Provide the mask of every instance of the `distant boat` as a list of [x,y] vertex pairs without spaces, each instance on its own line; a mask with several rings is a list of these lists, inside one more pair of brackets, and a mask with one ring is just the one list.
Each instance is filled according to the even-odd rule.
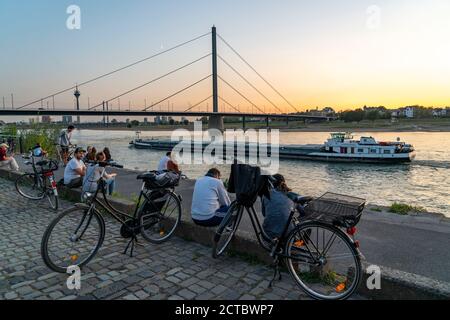
[[[416,154],[413,146],[400,141],[398,138],[396,142],[378,142],[372,137],[362,137],[358,140],[354,139],[351,133],[332,133],[330,138],[322,145],[315,144],[301,145],[279,145],[279,155],[280,159],[302,160],[309,160],[333,162],[385,163],[397,163],[410,162],[415,158]],[[164,151],[170,151],[179,143],[166,139],[141,139],[138,134],[136,138],[129,144],[137,149],[148,149]],[[235,142],[233,146],[235,155],[242,146],[247,156],[252,147],[258,150],[263,147],[270,157],[272,148],[271,144],[241,143]],[[212,144],[209,142],[202,142],[202,150]],[[224,153],[228,146],[226,142],[222,142]],[[194,150],[194,142],[192,142],[192,150]]]

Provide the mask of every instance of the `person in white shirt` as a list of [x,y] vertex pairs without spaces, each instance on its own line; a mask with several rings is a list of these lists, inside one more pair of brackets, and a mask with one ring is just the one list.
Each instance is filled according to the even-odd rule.
[[73,159],[69,161],[65,169],[64,174],[64,184],[69,188],[77,188],[82,186],[82,180],[86,173],[86,167],[82,160],[86,151],[81,148],[77,148],[74,153]]
[[69,148],[71,144],[71,140],[72,134],[75,128],[73,125],[69,125],[71,126],[68,126],[67,130],[62,130],[58,139],[58,144],[60,145],[61,151],[61,155],[63,159],[64,165],[67,165],[69,153]]
[[228,211],[231,202],[223,183],[220,179],[221,178],[221,174],[219,170],[215,168],[209,170],[206,176],[197,180],[194,189],[191,211],[191,215],[194,222],[199,225],[209,227],[218,226],[222,221]]
[[171,152],[167,152],[167,154],[160,160],[157,171],[163,171],[167,170],[167,165],[168,163],[171,159]]

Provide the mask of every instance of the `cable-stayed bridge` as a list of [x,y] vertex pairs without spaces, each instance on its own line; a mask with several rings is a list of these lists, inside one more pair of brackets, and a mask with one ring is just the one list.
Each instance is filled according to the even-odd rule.
[[[47,115],[51,116],[66,115],[76,116],[79,120],[81,116],[140,116],[144,117],[159,116],[209,117],[209,128],[223,129],[223,117],[241,117],[245,128],[245,120],[251,118],[260,118],[269,125],[269,119],[284,119],[287,123],[291,120],[330,120],[330,117],[304,115],[270,82],[264,77],[232,46],[216,31],[216,27],[212,27],[211,32],[201,35],[160,52],[127,65],[79,83],[74,86],[55,92],[20,106],[0,109],[0,116],[24,116]],[[212,48],[211,52],[137,86],[115,95],[87,108],[81,108],[79,101],[80,93],[79,89],[85,86],[94,84],[98,81],[151,60],[209,36],[211,37]],[[206,75],[186,86],[174,91],[165,97],[140,109],[130,107],[126,110],[113,110],[111,106],[112,102],[124,97],[175,74],[208,59],[212,62],[212,73]],[[218,54],[217,45],[218,40],[231,50],[238,59],[242,62],[280,98],[291,112],[286,112],[245,76],[239,70],[223,57]],[[180,95],[205,82],[210,82],[212,90],[208,96],[183,110],[156,110],[161,104]],[[265,112],[265,108],[257,104],[222,75],[218,74],[218,59],[222,62],[230,71],[243,81],[261,98],[268,103],[275,112]],[[251,112],[233,104],[219,93],[219,83],[233,92],[251,106]],[[76,100],[75,107],[64,107],[55,103],[55,97],[74,94]],[[198,107],[212,99],[212,111],[200,111]],[[229,112],[219,111],[219,101],[229,107]],[[46,100],[47,108],[43,107]]]

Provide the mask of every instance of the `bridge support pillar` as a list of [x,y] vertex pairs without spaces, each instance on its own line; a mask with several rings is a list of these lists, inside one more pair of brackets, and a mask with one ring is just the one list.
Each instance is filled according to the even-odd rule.
[[245,133],[246,129],[246,117],[244,116],[242,117],[243,125],[243,130]]
[[268,130],[270,126],[269,121],[269,117],[266,117],[266,127]]
[[224,125],[223,116],[217,115],[211,115],[210,117],[209,115],[208,128],[211,129],[217,129],[221,131],[224,131]]

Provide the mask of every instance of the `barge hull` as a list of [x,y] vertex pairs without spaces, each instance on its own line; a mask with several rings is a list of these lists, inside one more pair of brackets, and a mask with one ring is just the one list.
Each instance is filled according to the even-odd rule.
[[[381,158],[357,157],[341,157],[321,155],[313,154],[322,150],[307,148],[301,151],[297,148],[296,152],[286,152],[280,149],[279,158],[285,160],[303,160],[314,161],[329,162],[352,163],[361,163],[384,164],[390,164],[407,163],[413,160],[408,156],[403,157]],[[170,145],[163,145],[143,143],[136,142],[132,144],[136,149],[145,149],[159,151],[168,151],[172,150],[174,146]],[[248,148],[246,148],[245,156],[248,156]],[[268,154],[269,158],[271,155],[270,150]],[[234,155],[236,156],[237,152],[235,149]]]

